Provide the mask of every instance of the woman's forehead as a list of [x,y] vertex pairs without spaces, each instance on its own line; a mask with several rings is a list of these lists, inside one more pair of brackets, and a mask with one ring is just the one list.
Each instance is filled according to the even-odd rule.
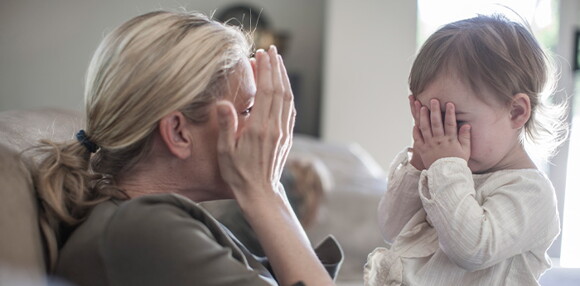
[[256,86],[253,73],[252,68],[248,60],[244,59],[236,68],[235,72],[230,75],[229,80],[230,100],[237,102],[248,102],[252,100],[256,93]]

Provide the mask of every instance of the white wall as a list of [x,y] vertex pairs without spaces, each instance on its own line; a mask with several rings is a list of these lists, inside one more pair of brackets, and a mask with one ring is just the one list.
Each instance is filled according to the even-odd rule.
[[342,0],[331,0],[327,2],[325,55],[323,69],[323,106],[322,135],[325,140],[340,142],[357,142],[364,148],[386,169],[396,154],[411,143],[412,121],[407,102],[408,91],[407,78],[416,48],[416,1],[395,1],[373,0],[356,1]]
[[[46,107],[60,107],[83,110],[83,89],[85,72],[91,56],[105,33],[132,17],[156,9],[173,9],[184,7],[189,10],[196,10],[209,14],[215,9],[241,2],[234,0],[85,0],[80,1],[60,0],[29,0],[7,1],[1,0],[0,5],[0,110]],[[297,92],[300,96],[300,105],[296,108],[301,112],[296,128],[310,134],[318,133],[317,126],[309,123],[316,120],[320,90],[320,76],[325,0],[294,0],[290,1],[246,0],[242,2],[263,10],[270,20],[270,24],[274,29],[292,33],[285,57],[285,62],[289,72],[300,76],[301,81]]]
[[[339,142],[358,142],[376,158],[383,167],[387,166],[396,153],[410,142],[410,118],[406,104],[408,71],[415,51],[416,1],[350,0],[294,0],[290,1],[248,0],[243,2],[265,9],[275,29],[294,32],[285,59],[289,71],[301,75],[299,111],[303,117],[298,119],[297,128],[312,134],[318,129],[311,122],[317,121],[318,97],[323,82],[321,134],[325,140]],[[84,75],[91,56],[104,34],[133,16],[158,8],[170,9],[183,7],[209,13],[213,10],[239,1],[231,0],[124,0],[87,0],[79,1],[57,0],[20,0],[16,1],[0,1],[0,110],[46,107],[61,107],[82,110]],[[325,61],[320,79],[321,60]],[[324,53],[322,48],[324,38]]]

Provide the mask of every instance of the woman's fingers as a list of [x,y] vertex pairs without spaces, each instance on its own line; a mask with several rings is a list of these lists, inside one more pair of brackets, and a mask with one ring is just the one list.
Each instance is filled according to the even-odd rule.
[[441,112],[440,102],[436,99],[431,99],[430,102],[430,119],[431,123],[432,135],[438,137],[443,136],[445,133],[443,127]]
[[272,68],[269,55],[263,50],[258,50],[255,55],[257,68],[256,71],[256,75],[257,93],[255,98],[254,109],[255,111],[252,115],[253,121],[264,123],[268,122],[271,106],[273,89],[272,76]]
[[256,57],[253,57],[249,59],[253,74],[255,83],[257,83],[257,62]]
[[[218,134],[217,151],[219,164],[222,175],[225,179],[233,180],[238,179],[234,176],[231,176],[233,171],[231,168],[233,167],[233,156],[235,151],[236,141],[237,121],[237,117],[232,103],[226,100],[223,100],[216,103],[215,107],[217,115],[219,130]],[[229,182],[235,184],[240,182]]]
[[283,100],[282,111],[282,126],[284,133],[283,135],[287,137],[292,134],[294,126],[294,121],[296,113],[294,102],[294,98],[289,79],[282,57],[278,55],[279,59],[280,66],[280,70],[282,77],[282,81],[284,88]]
[[296,112],[293,99],[294,99],[288,75],[282,57],[278,54],[280,66],[280,70],[282,77],[282,82],[284,86],[284,91],[282,105],[282,116],[281,120],[282,134],[281,143],[284,147],[283,153],[281,155],[279,163],[279,168],[281,169],[285,163],[286,159],[291,148],[293,131],[295,120]]
[[218,142],[218,150],[227,151],[233,150],[235,146],[235,136],[237,128],[237,116],[235,116],[235,109],[230,101],[223,100],[216,103],[216,108],[219,127]]
[[280,65],[280,57],[277,52],[277,48],[272,45],[268,51],[269,56],[272,69],[272,85],[273,89],[272,100],[270,111],[270,115],[273,120],[277,120],[275,122],[281,124],[282,102],[284,94],[284,88]]

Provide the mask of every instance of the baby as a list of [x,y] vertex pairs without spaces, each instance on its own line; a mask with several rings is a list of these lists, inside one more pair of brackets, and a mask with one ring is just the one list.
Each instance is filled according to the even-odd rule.
[[542,97],[551,79],[549,59],[531,33],[522,25],[499,15],[477,17],[448,24],[437,31],[425,42],[413,64],[409,81],[412,94],[409,98],[411,110],[415,123],[413,130],[414,147],[399,154],[392,164],[389,174],[388,188],[379,205],[379,220],[384,238],[392,244],[390,248],[377,248],[369,255],[365,270],[365,285],[538,285],[539,276],[552,265],[546,252],[560,231],[555,193],[551,182],[536,166],[524,148],[524,141],[538,144],[552,151],[565,136],[566,126],[560,116],[549,118],[547,111],[559,109],[547,104]]

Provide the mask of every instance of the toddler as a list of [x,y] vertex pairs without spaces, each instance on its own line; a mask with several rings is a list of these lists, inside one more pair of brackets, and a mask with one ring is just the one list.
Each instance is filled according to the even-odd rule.
[[369,255],[364,274],[367,285],[537,285],[540,275],[552,265],[546,252],[560,231],[555,192],[549,179],[537,169],[524,147],[524,141],[539,144],[546,150],[553,150],[565,135],[567,129],[560,116],[550,117],[547,111],[559,110],[557,106],[550,106],[542,96],[548,87],[551,77],[549,59],[527,27],[499,15],[477,17],[448,24],[430,36],[415,59],[409,79],[411,94],[409,101],[415,124],[413,128],[414,147],[397,155],[389,172],[388,188],[379,205],[379,221],[384,238],[392,244],[390,248],[377,248]]

